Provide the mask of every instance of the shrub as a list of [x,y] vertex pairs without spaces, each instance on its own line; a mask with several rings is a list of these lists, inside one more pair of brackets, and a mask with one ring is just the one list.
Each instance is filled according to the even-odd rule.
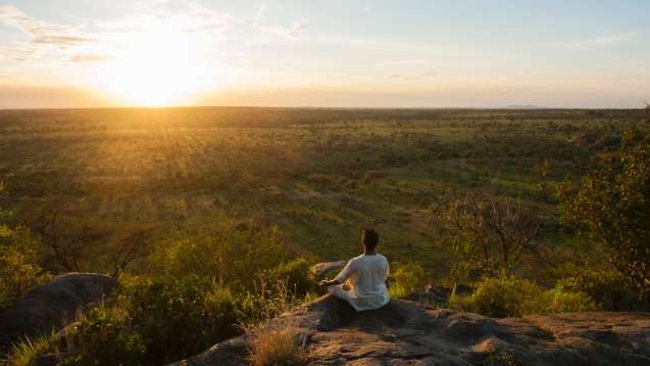
[[250,353],[249,358],[252,364],[256,366],[287,365],[299,365],[306,364],[307,360],[307,355],[304,348],[305,337],[294,326],[288,325],[281,326],[283,327],[267,329],[263,327],[253,329],[250,333],[250,339],[249,343]]
[[26,229],[21,228],[13,229],[0,223],[0,261],[0,311],[4,310],[12,304],[29,289],[48,280],[49,276],[45,274],[37,263],[37,243]]
[[511,277],[502,277],[500,278],[489,278],[484,280],[478,284],[473,294],[466,298],[463,298],[454,296],[450,301],[451,306],[493,317],[505,317],[520,316],[526,313],[536,312],[538,306],[537,302],[542,296],[543,290],[530,281]]
[[70,365],[106,365],[123,364],[154,365],[165,364],[202,351],[213,344],[242,333],[241,324],[259,323],[288,309],[292,301],[284,282],[268,287],[262,284],[255,290],[241,292],[236,296],[227,288],[199,276],[187,276],[177,279],[162,276],[153,278],[123,276],[120,280],[122,286],[110,301],[93,307],[80,317],[70,338],[75,351],[67,355],[65,362]]
[[592,298],[587,294],[583,292],[570,292],[560,288],[555,288],[545,292],[544,297],[544,305],[543,312],[552,313],[571,312],[575,312],[595,310],[597,308]]
[[197,278],[188,277],[178,280],[152,280],[139,278],[126,280],[119,294],[109,303],[95,307],[82,316],[77,325],[77,332],[72,336],[75,347],[78,351],[77,357],[80,364],[110,365],[119,364],[164,364],[198,352],[219,341],[238,334],[238,304],[228,290]]
[[563,199],[563,216],[566,221],[588,231],[593,239],[600,244],[601,251],[613,265],[636,285],[641,297],[650,300],[650,243],[648,239],[650,235],[650,133],[633,130],[625,133],[621,148],[614,153],[601,154],[593,170],[581,178],[580,182],[574,190],[569,184],[564,185],[559,192]]
[[523,316],[538,313],[564,312],[594,310],[596,306],[587,294],[580,292],[569,292],[561,288],[557,288],[546,291],[531,281],[510,276],[511,277],[491,278],[485,279],[478,284],[474,293],[466,297],[454,296],[450,301],[450,307],[473,312],[492,317],[508,317]]
[[627,277],[615,270],[597,269],[589,269],[585,268],[573,276],[563,279],[558,282],[558,286],[568,291],[577,292],[582,292],[588,294],[602,310],[619,310],[617,303],[625,297],[634,295],[635,290],[634,286]]
[[427,276],[425,270],[420,264],[412,262],[406,263],[401,263],[397,262],[391,266],[391,278],[393,282],[389,288],[390,297],[397,298],[405,297],[414,292],[422,291],[427,280]]
[[209,231],[187,236],[183,234],[176,236],[155,249],[150,262],[153,273],[174,278],[181,278],[187,276],[198,276],[202,278],[208,278],[237,290],[251,287],[264,272],[268,271],[284,262],[289,258],[289,254],[282,242],[277,228],[258,225],[251,221],[243,222],[228,218],[219,218],[217,223]]
[[317,283],[310,272],[310,263],[304,258],[297,258],[288,262],[279,264],[279,265],[269,270],[267,274],[263,278],[270,283],[286,282],[287,291],[294,296],[303,297],[310,292],[315,291]]

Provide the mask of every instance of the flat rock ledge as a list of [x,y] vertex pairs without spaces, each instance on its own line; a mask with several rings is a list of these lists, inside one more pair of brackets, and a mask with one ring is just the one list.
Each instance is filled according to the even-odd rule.
[[[287,324],[297,327],[306,337],[310,365],[505,365],[569,365],[573,366],[588,365],[650,365],[650,313],[587,312],[537,315],[520,318],[497,319],[445,309],[431,310],[409,301],[393,300],[381,309],[357,313],[346,303],[330,296],[325,296],[270,321],[270,326],[281,326]],[[174,363],[169,366],[228,365],[246,365],[248,348],[244,335],[217,344],[199,355]]]

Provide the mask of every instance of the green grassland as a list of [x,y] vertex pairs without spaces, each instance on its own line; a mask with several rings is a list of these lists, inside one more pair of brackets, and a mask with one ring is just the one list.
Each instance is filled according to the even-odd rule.
[[[2,198],[15,214],[13,219],[37,230],[39,218],[51,211],[59,212],[66,230],[97,232],[91,250],[104,254],[139,230],[159,240],[178,231],[189,231],[211,225],[224,215],[251,219],[279,226],[288,246],[300,254],[321,260],[341,259],[357,253],[358,229],[366,224],[377,228],[382,236],[382,251],[392,260],[420,262],[434,273],[445,274],[453,260],[453,253],[435,231],[436,208],[452,192],[481,188],[500,195],[515,196],[547,213],[551,223],[545,227],[541,240],[549,243],[548,247],[565,249],[557,258],[579,252],[582,243],[555,223],[557,203],[552,195],[540,188],[568,179],[575,179],[588,168],[594,154],[617,147],[622,131],[631,127],[648,128],[649,113],[641,110],[403,110],[240,108],[180,108],[176,109],[127,109],[0,111],[0,179],[8,186],[8,195]],[[540,266],[528,265],[529,275],[536,276]],[[530,256],[528,263],[538,263],[538,259]]]

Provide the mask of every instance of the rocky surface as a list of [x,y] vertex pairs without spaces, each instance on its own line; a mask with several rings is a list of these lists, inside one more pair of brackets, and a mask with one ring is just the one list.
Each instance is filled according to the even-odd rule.
[[0,350],[5,351],[11,343],[21,337],[26,336],[32,337],[49,332],[53,329],[58,330],[79,311],[88,304],[100,300],[113,288],[117,285],[117,280],[111,277],[99,274],[89,273],[69,273],[57,277],[48,283],[38,286],[29,291],[25,296],[10,308],[0,315]]
[[[271,322],[273,326],[294,326],[306,335],[310,364],[317,365],[551,365],[650,365],[650,313],[636,313],[593,312],[538,315],[521,318],[493,319],[474,314],[458,312],[445,309],[436,310],[428,309],[408,301],[393,301],[382,309],[358,313],[342,301],[326,296],[296,309]],[[242,336],[218,344],[197,356],[171,364],[175,366],[219,365],[245,365],[247,354],[246,338]]]

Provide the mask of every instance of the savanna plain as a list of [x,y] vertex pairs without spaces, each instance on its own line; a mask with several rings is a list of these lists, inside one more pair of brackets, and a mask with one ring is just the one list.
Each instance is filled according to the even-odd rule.
[[[117,297],[81,317],[78,334],[70,336],[77,348],[60,357],[70,364],[83,364],[90,359],[121,360],[125,364],[158,364],[174,361],[242,331],[230,324],[255,322],[280,312],[286,304],[304,301],[319,294],[308,268],[318,262],[343,260],[360,253],[359,229],[370,226],[380,232],[380,252],[390,260],[396,298],[423,290],[425,285],[450,288],[462,284],[473,288],[489,277],[521,289],[531,285],[540,291],[557,290],[557,283],[578,287],[587,270],[610,274],[611,283],[626,282],[611,267],[595,240],[564,216],[567,192],[591,171],[597,158],[616,153],[624,145],[626,130],[646,135],[650,125],[650,112],[643,110],[318,109],[256,108],[214,108],[0,110],[0,179],[3,183],[2,203],[6,242],[11,241],[21,257],[4,258],[25,273],[1,299],[6,308],[28,287],[65,272],[97,272],[115,275],[123,284]],[[614,307],[594,289],[588,298],[562,297],[578,310]],[[509,309],[483,309],[476,299],[457,300],[456,306],[495,316],[510,316]],[[473,232],[482,230],[485,237],[507,235],[514,248],[482,243]],[[36,346],[14,347],[14,358],[34,356]],[[490,230],[490,223],[511,225],[510,231]],[[190,331],[195,322],[202,323],[202,334]],[[183,344],[173,343],[178,334],[187,334]],[[41,339],[42,350],[54,347]],[[178,320],[168,314],[180,313]]]

